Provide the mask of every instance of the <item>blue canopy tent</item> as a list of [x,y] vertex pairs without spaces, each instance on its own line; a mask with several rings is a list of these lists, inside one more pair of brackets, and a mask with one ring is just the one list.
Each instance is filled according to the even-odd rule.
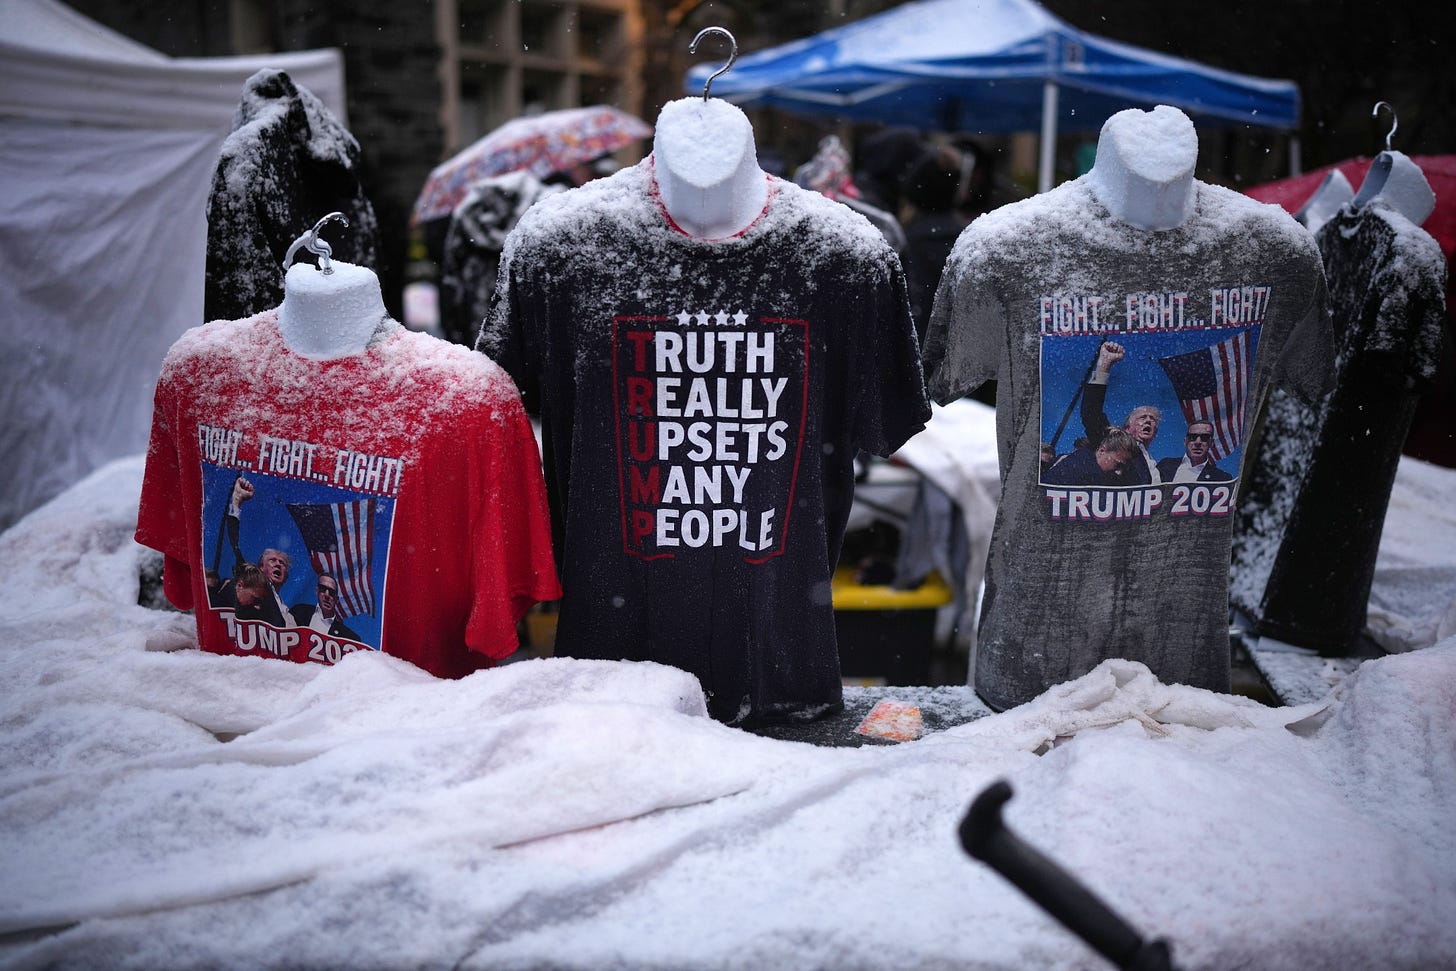
[[[1032,0],[915,0],[877,15],[737,59],[731,71],[713,82],[712,94],[745,106],[770,106],[797,113],[911,126],[931,130],[1001,133],[1041,129],[1040,190],[1050,188],[1056,130],[1097,130],[1109,115],[1124,108],[1168,103],[1204,123],[1293,129],[1299,120],[1299,91],[1294,82],[1237,74],[1098,37],[1059,20]],[[687,73],[686,90],[699,93],[718,65],[699,64]]]

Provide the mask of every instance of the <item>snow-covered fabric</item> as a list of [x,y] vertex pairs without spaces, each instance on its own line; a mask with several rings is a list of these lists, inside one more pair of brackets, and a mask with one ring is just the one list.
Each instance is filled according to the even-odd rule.
[[737,237],[711,241],[692,238],[674,226],[656,195],[650,158],[634,167],[536,203],[507,240],[496,305],[479,344],[514,376],[531,408],[539,408],[563,588],[556,650],[569,656],[653,660],[692,671],[703,682],[714,717],[731,720],[819,715],[838,706],[842,695],[829,585],[853,494],[853,461],[860,449],[888,455],[930,416],[898,259],[868,221],[820,195],[775,178],[764,214]]
[[1432,387],[1437,371],[1443,331],[1447,265],[1435,239],[1379,199],[1357,211],[1348,206],[1324,223],[1317,238],[1330,291],[1337,345],[1335,391],[1314,411],[1276,392],[1262,422],[1260,453],[1252,459],[1235,526],[1231,593],[1235,604],[1255,622],[1260,632],[1297,645],[1337,652],[1352,649],[1363,630],[1383,520],[1400,456],[1419,395]]
[[1023,708],[900,745],[835,750],[758,738],[710,721],[694,680],[665,666],[560,659],[511,665],[443,682],[371,651],[332,668],[155,648],[189,619],[135,605],[139,548],[129,538],[143,472],[140,457],[107,467],[0,536],[0,914],[0,966],[73,969],[429,967],[709,971],[756,968],[1089,969],[1100,958],[957,845],[956,829],[972,797],[997,778],[1013,784],[1006,824],[1086,883],[1142,933],[1171,940],[1176,965],[1189,971],[1441,968],[1456,951],[1456,718],[1456,641],[1364,665],[1333,695],[1305,708],[1269,709],[1238,698],[1160,683],[1139,665],[1113,661]]
[[327,214],[340,211],[348,221],[347,229],[330,228],[326,233],[335,259],[371,268],[376,264],[378,228],[374,210],[359,181],[360,146],[340,121],[305,87],[298,85],[282,70],[264,69],[247,80],[234,119],[234,129],[221,147],[207,204],[208,235],[204,320],[237,320],[277,306],[283,295],[283,261],[292,243]]
[[245,80],[264,65],[285,68],[338,114],[344,109],[342,57],[338,51],[312,51],[241,58],[169,59],[109,31],[54,0],[0,0],[0,166],[5,200],[0,209],[0,404],[0,413],[21,418],[0,424],[0,528],[6,527],[108,460],[146,448],[153,378],[168,347],[187,328],[202,322],[207,203],[211,175]]
[[[997,379],[997,432],[1002,494],[987,561],[985,593],[973,675],[976,691],[996,708],[1011,708],[1113,656],[1142,661],[1163,680],[1226,691],[1229,687],[1228,556],[1236,483],[1159,483],[1137,448],[1111,469],[1093,460],[1108,426],[1121,426],[1143,405],[1160,409],[1162,421],[1150,447],[1153,460],[1182,455],[1189,426],[1207,420],[1215,433],[1211,447],[1222,468],[1238,469],[1246,429],[1275,381],[1282,380],[1304,399],[1316,398],[1329,378],[1331,348],[1322,271],[1312,237],[1287,214],[1216,186],[1197,183],[1195,211],[1178,229],[1152,233],[1116,221],[1092,194],[1086,176],[1050,192],[981,216],[959,237],[939,288],[925,349],[933,398],[946,402]],[[1114,344],[1124,352],[1100,384],[1092,367]],[[1078,483],[1065,481],[1076,468],[1088,472]]]
[[1386,651],[1397,652],[1426,647],[1456,635],[1456,562],[1450,552],[1456,549],[1456,505],[1449,500],[1456,495],[1456,470],[1401,456],[1384,519],[1367,613],[1367,631]]
[[446,339],[472,346],[487,315],[494,291],[506,237],[529,207],[543,196],[562,190],[561,186],[544,184],[527,170],[522,170],[481,180],[473,185],[449,217],[443,244],[439,288],[441,324]]
[[[195,610],[198,642],[209,651],[333,664],[354,651],[384,650],[438,676],[458,677],[510,654],[517,648],[516,623],[532,604],[557,597],[543,485],[534,436],[508,375],[473,351],[387,323],[362,354],[331,360],[311,360],[293,354],[278,332],[276,310],[243,320],[215,322],[185,333],[169,353],[156,387],[153,429],[135,538],[166,555],[165,590],[173,605]],[[336,623],[321,631],[308,626],[332,601]]]

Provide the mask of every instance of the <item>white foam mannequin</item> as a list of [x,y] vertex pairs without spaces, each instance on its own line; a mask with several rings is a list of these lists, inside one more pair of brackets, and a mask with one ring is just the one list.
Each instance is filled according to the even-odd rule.
[[362,352],[387,316],[377,276],[370,269],[335,260],[331,262],[332,273],[325,274],[316,266],[303,262],[291,264],[285,275],[284,298],[278,310],[278,326],[283,339],[294,352],[306,357],[325,360],[341,358]]
[[1435,206],[1435,195],[1419,166],[1405,154],[1397,151],[1388,150],[1380,153],[1374,160],[1352,202],[1353,207],[1358,211],[1377,198],[1402,214],[1416,226],[1421,226],[1432,213]]
[[1338,169],[1331,169],[1322,181],[1320,185],[1300,209],[1296,217],[1311,233],[1315,232],[1344,206],[1353,200],[1355,193],[1347,177]]
[[663,205],[675,223],[687,233],[704,239],[721,239],[742,232],[762,214],[768,195],[767,175],[758,167],[752,126],[741,110],[722,99],[691,97],[666,103],[658,117],[653,142],[654,171]]
[[1196,197],[1194,175],[1198,144],[1193,124],[1181,110],[1161,105],[1150,110],[1128,109],[1112,115],[1102,126],[1093,167],[1088,174],[1089,185],[1096,198],[1117,220],[1149,231],[1166,230],[1178,227],[1192,214]]

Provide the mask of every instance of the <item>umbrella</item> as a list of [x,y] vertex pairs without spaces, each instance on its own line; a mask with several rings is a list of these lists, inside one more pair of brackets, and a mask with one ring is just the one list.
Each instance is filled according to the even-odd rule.
[[559,110],[518,118],[501,125],[431,171],[415,205],[411,221],[416,224],[448,215],[476,180],[524,169],[540,179],[610,152],[651,134],[652,128],[637,117],[605,104],[587,107]]

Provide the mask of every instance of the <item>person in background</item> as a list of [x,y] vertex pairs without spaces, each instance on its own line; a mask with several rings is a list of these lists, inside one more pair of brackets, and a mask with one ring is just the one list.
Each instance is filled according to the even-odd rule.
[[446,340],[473,347],[494,291],[505,239],[524,213],[540,199],[611,174],[618,167],[614,158],[607,154],[538,179],[525,169],[477,180],[449,217],[441,245],[439,292],[441,330]]
[[859,189],[851,179],[849,154],[837,136],[830,135],[822,139],[815,155],[794,173],[794,182],[802,187],[817,191],[865,216],[881,233],[897,254],[903,255],[906,247],[906,238],[903,228],[893,214],[861,199]]
[[960,140],[928,146],[906,173],[902,182],[902,207],[907,243],[902,259],[918,334],[923,341],[943,268],[960,233],[984,207],[987,170],[982,163],[982,154],[972,142]]
[[901,187],[906,172],[925,151],[925,143],[919,132],[912,128],[897,126],[882,129],[861,139],[855,155],[857,162],[853,175],[862,199],[869,204],[898,216],[901,208]]
[[1057,460],[1058,456],[1055,449],[1051,443],[1043,441],[1040,445],[1040,467],[1042,472],[1046,472]]

